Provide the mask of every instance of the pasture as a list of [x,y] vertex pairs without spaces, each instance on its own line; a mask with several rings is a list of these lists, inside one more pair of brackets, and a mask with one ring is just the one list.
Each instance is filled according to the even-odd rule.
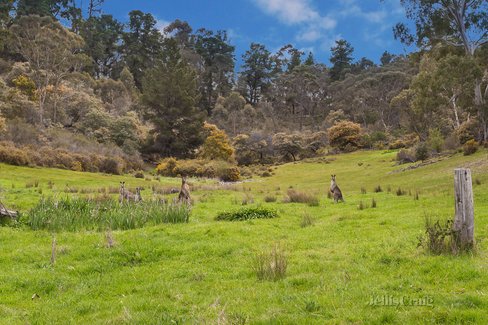
[[[179,324],[191,323],[228,324],[299,324],[347,324],[488,323],[488,151],[483,150],[471,156],[458,154],[433,164],[400,172],[409,165],[394,166],[395,151],[367,151],[324,157],[272,167],[272,177],[255,177],[240,184],[222,185],[215,181],[190,179],[194,204],[188,223],[149,225],[135,229],[110,231],[112,244],[107,246],[107,232],[91,230],[63,231],[32,230],[28,225],[0,228],[0,323],[11,324],[93,323],[114,324],[126,323]],[[17,167],[0,164],[1,196],[3,203],[22,212],[24,218],[42,197],[95,197],[106,194],[116,198],[119,181],[126,181],[130,187],[142,186],[144,200],[165,198],[172,200],[171,188],[179,188],[180,179],[160,178],[137,179],[131,176],[115,176],[48,169]],[[453,169],[461,166],[471,168],[474,182],[476,252],[458,256],[429,254],[417,246],[419,236],[423,234],[425,217],[445,219],[454,215]],[[253,267],[256,256],[277,248],[284,254],[287,264],[286,277],[274,281],[259,279]],[[244,207],[269,207],[277,212],[277,218],[230,221],[215,221],[218,213],[240,209]],[[346,202],[335,204],[327,195],[331,174],[336,174]],[[290,189],[317,198],[319,204],[295,203],[285,197]],[[50,262],[53,235],[57,243],[57,256],[54,266]]]

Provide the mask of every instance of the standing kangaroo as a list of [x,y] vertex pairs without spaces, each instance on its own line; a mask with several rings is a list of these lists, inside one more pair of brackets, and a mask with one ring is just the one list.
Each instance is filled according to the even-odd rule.
[[330,191],[333,195],[335,204],[336,203],[338,203],[338,201],[344,202],[343,196],[341,191],[336,182],[336,175],[331,175],[331,180]]
[[136,192],[134,197],[134,201],[137,202],[142,202],[143,200],[141,194],[141,189],[143,188],[139,187],[136,187]]
[[179,193],[178,199],[178,203],[182,203],[183,202],[187,204],[187,205],[191,205],[190,188],[188,184],[187,185],[187,180],[186,176],[183,176],[182,178],[182,182],[181,189]]
[[125,188],[125,182],[120,182],[119,199],[119,203],[123,203],[124,199],[128,202],[133,201],[133,202],[137,202],[142,201],[142,198],[140,194],[140,187],[136,188],[136,195]]

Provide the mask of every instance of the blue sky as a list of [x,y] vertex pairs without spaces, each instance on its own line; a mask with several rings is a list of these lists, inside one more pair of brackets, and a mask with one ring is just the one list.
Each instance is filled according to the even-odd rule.
[[264,43],[271,51],[275,51],[283,45],[290,43],[304,51],[312,51],[317,61],[329,64],[330,49],[336,39],[344,38],[350,42],[355,49],[354,57],[358,59],[364,56],[378,62],[383,51],[387,50],[396,54],[402,54],[409,50],[393,38],[392,28],[396,23],[405,19],[404,11],[397,0],[229,0],[106,0],[103,12],[112,14],[121,21],[127,21],[129,11],[136,9],[152,13],[158,20],[161,28],[176,19],[186,20],[195,30],[202,27],[214,30],[227,30],[232,44],[236,46],[236,58],[240,64],[240,58],[252,42]]

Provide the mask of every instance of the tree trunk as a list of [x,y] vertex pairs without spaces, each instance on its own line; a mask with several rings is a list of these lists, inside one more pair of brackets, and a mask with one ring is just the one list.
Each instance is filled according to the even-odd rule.
[[485,102],[485,101],[481,87],[483,82],[479,79],[476,80],[475,91],[475,105],[476,105],[478,109],[478,113],[480,120],[481,125],[483,132],[483,141],[488,141],[488,124],[486,116],[486,113],[484,112],[485,106],[484,108]]

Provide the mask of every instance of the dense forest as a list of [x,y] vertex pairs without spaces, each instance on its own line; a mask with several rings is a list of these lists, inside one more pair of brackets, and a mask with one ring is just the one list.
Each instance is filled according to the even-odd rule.
[[[418,51],[407,55],[395,55],[385,51],[377,63],[368,58],[354,59],[354,47],[346,39],[337,40],[329,58],[319,59],[286,43],[275,54],[262,44],[252,43],[242,57],[243,66],[236,66],[235,49],[224,30],[193,29],[187,22],[177,19],[162,30],[158,29],[156,19],[150,13],[131,11],[125,24],[103,11],[103,0],[90,0],[84,11],[71,0],[0,0],[0,161],[21,165],[40,165],[84,171],[119,173],[143,168],[144,162],[157,163],[164,159],[157,169],[163,174],[188,173],[219,176],[233,181],[239,177],[238,165],[262,164],[313,157],[327,150],[351,151],[360,148],[404,149],[399,159],[409,161],[422,159],[445,150],[454,150],[467,143],[471,148],[488,141],[488,2],[482,0],[460,1],[433,1],[401,0],[411,24],[398,24],[391,34],[401,42],[417,45]],[[215,165],[215,160],[225,162],[224,167]]]

